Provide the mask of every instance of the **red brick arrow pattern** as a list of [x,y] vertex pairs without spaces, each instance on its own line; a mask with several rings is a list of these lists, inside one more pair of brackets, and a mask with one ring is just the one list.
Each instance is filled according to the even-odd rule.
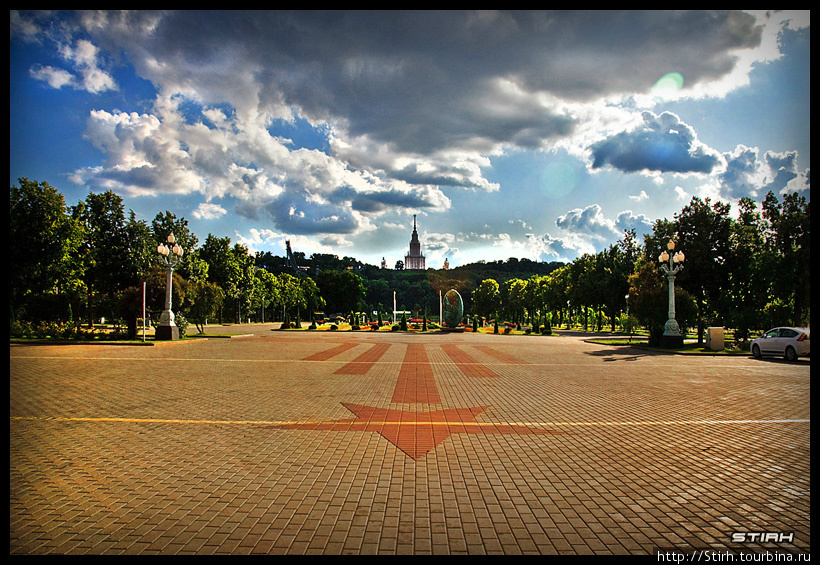
[[[419,459],[455,433],[504,434],[555,434],[563,432],[502,423],[480,422],[475,419],[490,407],[486,406],[422,411],[374,407],[348,403],[342,404],[357,417],[350,419],[329,421],[282,424],[270,427],[282,429],[306,429],[332,431],[364,431],[377,432],[414,460]],[[441,402],[424,344],[409,344],[407,348],[391,402],[395,404],[436,404]],[[336,374],[363,374],[378,361],[390,346],[385,344],[378,344],[338,370]],[[454,346],[444,346],[444,350],[467,376],[478,377],[496,377],[497,375]],[[307,359],[327,359],[349,349],[338,346],[328,358],[319,353]]]

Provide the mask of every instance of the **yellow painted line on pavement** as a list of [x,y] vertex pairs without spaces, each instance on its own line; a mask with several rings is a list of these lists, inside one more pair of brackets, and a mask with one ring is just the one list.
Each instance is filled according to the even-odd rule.
[[[487,426],[559,427],[561,426],[578,427],[643,426],[711,425],[781,424],[802,423],[810,423],[810,419],[778,419],[776,420],[686,420],[652,421],[596,422],[467,422],[445,421],[411,421],[401,420],[389,421],[361,420],[360,423],[373,425],[388,424],[415,425],[436,425]],[[284,425],[307,425],[341,423],[347,423],[346,419],[336,420],[305,420],[293,421],[178,419],[103,417],[66,417],[10,416],[10,420],[15,421],[93,422],[150,423],[183,424],[251,425],[279,426]]]

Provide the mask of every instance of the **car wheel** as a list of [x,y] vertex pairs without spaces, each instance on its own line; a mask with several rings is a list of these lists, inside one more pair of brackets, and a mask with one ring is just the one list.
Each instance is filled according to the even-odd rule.
[[752,353],[754,358],[759,359],[762,357],[760,348],[756,343],[752,348]]
[[796,361],[798,357],[795,350],[791,347],[787,347],[785,351],[785,358],[786,360],[791,362]]

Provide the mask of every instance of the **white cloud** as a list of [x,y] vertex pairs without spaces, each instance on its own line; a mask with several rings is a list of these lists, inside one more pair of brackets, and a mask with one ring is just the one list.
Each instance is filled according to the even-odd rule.
[[579,233],[598,238],[606,239],[619,235],[619,231],[616,226],[615,222],[605,217],[600,206],[596,204],[592,204],[583,209],[577,208],[570,211],[558,217],[555,224],[560,228],[569,232]]
[[724,156],[726,164],[725,169],[717,178],[715,189],[719,198],[733,202],[745,197],[762,200],[769,191],[779,194],[786,191],[793,192],[804,192],[809,190],[809,170],[799,171],[797,164],[797,151],[778,152],[768,151],[760,158],[759,149],[740,145]]
[[551,261],[570,262],[586,253],[595,253],[596,249],[587,238],[581,237],[575,234],[569,234],[557,237],[545,232],[545,235],[537,236],[533,234],[528,235],[526,243],[519,246],[525,248],[528,253],[527,257],[536,260],[549,262]]
[[[79,39],[73,44],[69,41],[65,41],[61,39],[56,39],[58,55],[72,68],[69,70],[35,64],[30,70],[30,75],[37,79],[45,81],[53,88],[59,89],[66,86],[96,94],[118,89],[117,83],[111,74],[100,66],[100,50],[91,42],[85,39]],[[31,20],[24,21],[14,12],[12,19],[12,27],[16,24],[20,34],[24,35],[28,40],[37,40],[44,35],[48,35],[35,23]]]
[[70,72],[50,66],[43,66],[35,65],[30,71],[30,75],[36,79],[47,82],[52,88],[59,89],[65,86],[75,86],[75,81],[74,77]]
[[643,214],[637,214],[630,210],[626,210],[619,213],[614,223],[620,234],[627,230],[633,229],[639,237],[641,234],[651,232],[652,220]]
[[219,205],[210,203],[200,203],[193,213],[193,216],[198,219],[207,219],[205,220],[217,219],[228,213],[225,209]]

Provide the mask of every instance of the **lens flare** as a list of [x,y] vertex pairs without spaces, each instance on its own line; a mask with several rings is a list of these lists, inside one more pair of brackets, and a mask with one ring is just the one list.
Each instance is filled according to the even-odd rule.
[[567,163],[561,162],[553,162],[546,165],[540,175],[540,188],[542,193],[549,198],[560,198],[568,194],[573,191],[578,183],[577,174],[573,167]]
[[675,96],[683,87],[684,81],[682,74],[675,72],[670,72],[659,79],[654,85],[651,90],[651,95],[662,98],[667,98]]

